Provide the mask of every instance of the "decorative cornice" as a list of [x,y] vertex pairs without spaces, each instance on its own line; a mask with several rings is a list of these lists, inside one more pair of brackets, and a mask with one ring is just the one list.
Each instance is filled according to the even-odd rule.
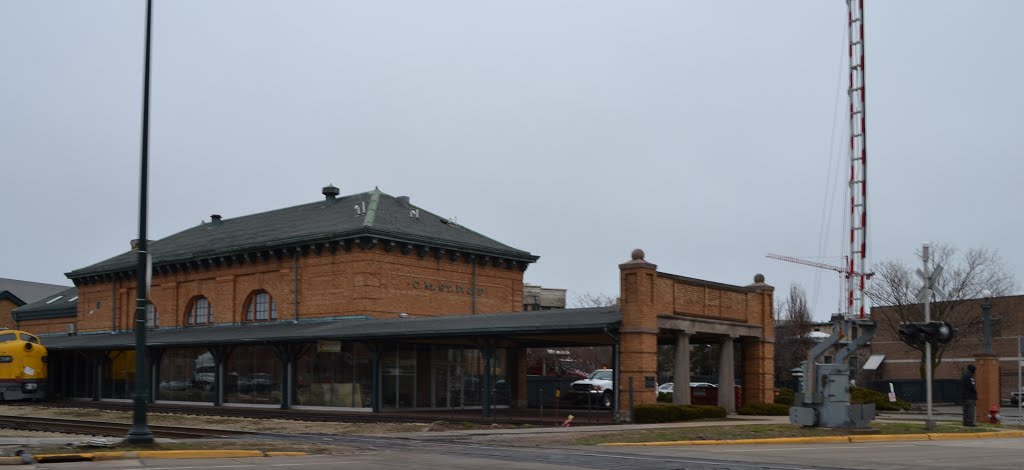
[[[339,247],[348,253],[355,247],[365,251],[371,251],[378,247],[387,252],[397,251],[404,255],[414,254],[422,258],[432,252],[436,259],[446,258],[456,263],[460,258],[469,263],[476,262],[482,266],[490,265],[496,268],[524,271],[537,257],[529,260],[490,255],[476,250],[454,249],[438,245],[404,242],[381,237],[358,236],[341,239],[299,243],[266,248],[257,250],[245,250],[233,253],[225,253],[188,259],[155,263],[153,269],[154,275],[167,275],[182,272],[194,272],[249,263],[260,263],[275,260],[279,261],[296,253],[322,255],[326,252],[334,255]],[[88,285],[113,281],[135,279],[135,267],[124,267],[113,271],[90,273],[70,278],[76,286]]]

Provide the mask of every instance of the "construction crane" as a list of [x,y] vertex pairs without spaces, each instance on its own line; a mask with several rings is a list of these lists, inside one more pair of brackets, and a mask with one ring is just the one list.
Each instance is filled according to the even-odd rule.
[[[829,264],[812,261],[794,257],[769,253],[765,257],[773,259],[834,271],[843,275],[848,287],[852,277],[859,277],[865,279],[869,279],[875,274],[872,272],[865,273],[853,272],[850,271],[849,256],[843,256],[844,261],[842,265],[838,266]],[[848,316],[851,312],[848,310],[844,313]],[[849,309],[849,304],[846,308]]]
[[864,277],[865,279],[869,279],[875,274],[872,272],[865,273],[855,272],[851,272],[848,266],[849,257],[844,256],[844,262],[842,266],[838,266],[834,265],[806,260],[799,258],[770,253],[765,257],[799,264],[835,271],[844,275],[845,278],[849,279],[851,274]]

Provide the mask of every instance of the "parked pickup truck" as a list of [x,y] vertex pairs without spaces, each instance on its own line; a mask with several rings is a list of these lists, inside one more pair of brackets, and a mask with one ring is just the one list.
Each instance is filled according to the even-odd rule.
[[599,369],[590,373],[586,379],[578,380],[572,383],[566,397],[570,401],[575,404],[585,404],[611,409],[614,403],[614,394],[613,371],[610,369]]

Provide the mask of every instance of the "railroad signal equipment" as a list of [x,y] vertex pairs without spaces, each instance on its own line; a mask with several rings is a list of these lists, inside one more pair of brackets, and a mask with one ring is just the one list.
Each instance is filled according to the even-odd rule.
[[949,323],[942,321],[933,321],[931,322],[906,322],[902,323],[898,331],[900,337],[903,342],[911,346],[922,346],[926,344],[936,345],[947,344],[955,337],[956,329]]

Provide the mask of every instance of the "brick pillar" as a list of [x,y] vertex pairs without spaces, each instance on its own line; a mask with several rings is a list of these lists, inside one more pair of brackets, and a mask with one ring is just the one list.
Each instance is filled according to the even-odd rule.
[[988,420],[988,410],[991,405],[1000,406],[999,370],[998,357],[992,354],[975,354],[975,359],[976,371],[975,375],[978,397],[976,411],[976,423],[986,423]]
[[654,306],[654,285],[656,278],[656,265],[644,260],[644,252],[638,248],[632,252],[631,261],[620,264],[620,307],[623,319],[620,331],[620,362],[619,381],[616,385],[621,420],[628,421],[631,415],[629,382],[632,377],[633,405],[656,403],[655,385],[657,374],[657,316]]
[[673,393],[672,402],[675,404],[683,404],[687,405],[691,404],[691,390],[689,386],[690,376],[691,372],[690,367],[690,350],[689,333],[682,331],[677,331],[676,336],[675,351],[673,363]]
[[735,399],[735,381],[734,358],[734,350],[735,338],[731,336],[724,336],[720,352],[718,395],[718,406],[724,408],[728,413],[732,414],[736,412]]
[[774,399],[774,344],[767,340],[760,340],[745,337],[742,346],[743,371],[744,377],[743,381],[742,404],[755,403],[772,403]]
[[757,294],[750,294],[751,315],[747,317],[762,325],[763,331],[761,339],[750,337],[744,338],[742,347],[743,377],[742,403],[772,403],[774,399],[774,322],[773,315],[774,303],[773,299],[774,287],[765,283],[765,278],[763,274],[755,274],[753,284],[746,286],[756,289]]

